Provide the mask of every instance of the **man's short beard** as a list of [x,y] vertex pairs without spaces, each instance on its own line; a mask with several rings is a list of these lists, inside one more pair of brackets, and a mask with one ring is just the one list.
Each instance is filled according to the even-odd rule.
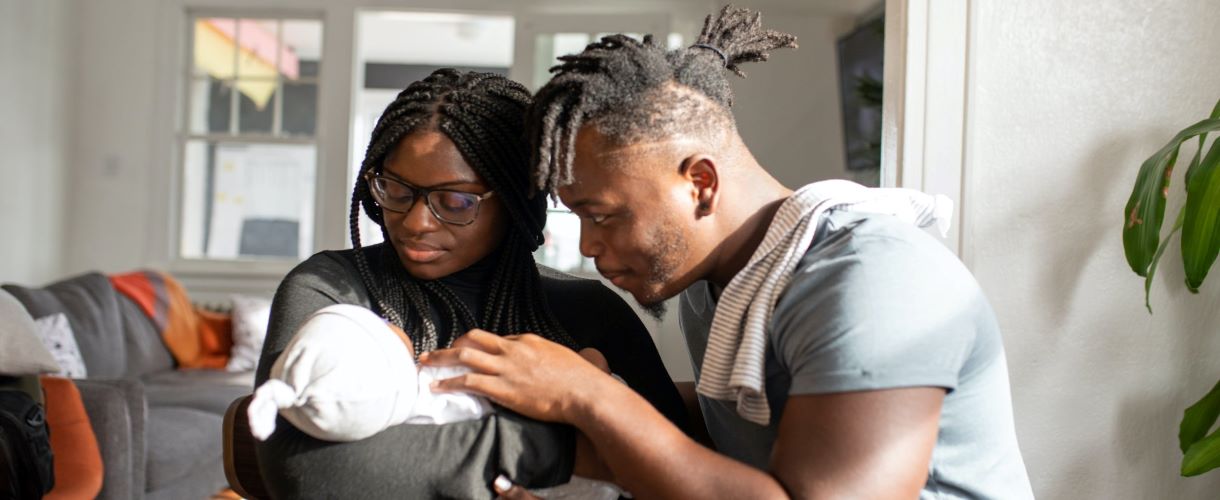
[[643,310],[657,321],[662,322],[667,312],[667,302],[663,300],[649,304],[639,304]]
[[[672,281],[688,250],[688,245],[677,224],[662,223],[658,225],[651,239],[654,243],[649,249],[649,274],[645,284],[663,287]],[[653,297],[649,303],[639,302],[640,306],[651,316],[658,321],[662,321],[667,311],[666,297]]]

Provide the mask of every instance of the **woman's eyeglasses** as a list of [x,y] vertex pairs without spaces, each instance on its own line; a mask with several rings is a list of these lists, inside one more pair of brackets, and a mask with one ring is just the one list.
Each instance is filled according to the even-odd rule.
[[365,176],[374,199],[383,209],[401,213],[409,211],[414,205],[417,199],[422,197],[432,214],[440,221],[455,225],[464,226],[473,223],[478,215],[481,202],[493,195],[494,191],[477,194],[459,191],[439,189],[435,190],[412,186],[401,181],[370,172]]

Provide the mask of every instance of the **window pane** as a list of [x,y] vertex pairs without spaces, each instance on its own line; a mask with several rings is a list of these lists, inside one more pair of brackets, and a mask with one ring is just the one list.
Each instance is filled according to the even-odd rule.
[[[639,33],[625,32],[627,33],[620,33],[637,40],[643,40],[643,34]],[[601,38],[615,34],[621,34],[619,33],[612,33],[607,32],[603,33],[599,33],[595,35],[594,40],[600,40]]]
[[183,257],[218,259],[253,258],[304,258],[312,252],[312,239],[316,149],[313,145],[250,144],[188,141],[185,148],[185,164],[181,253]]
[[565,208],[561,210],[548,210],[547,223],[544,229],[545,242],[535,253],[535,257],[538,262],[549,267],[565,272],[586,273],[596,273],[596,268],[592,260],[581,255],[579,250],[580,228],[580,218]]
[[667,38],[667,50],[675,50],[680,49],[684,47],[684,36],[680,33],[670,33]]
[[588,33],[549,33],[538,35],[535,43],[533,86],[535,90],[543,85],[551,76],[549,69],[553,66],[559,64],[558,57],[562,55],[578,53],[584,50],[585,46],[591,41]]
[[240,19],[237,24],[236,42],[239,48],[238,61],[238,77],[247,79],[254,78],[275,79],[277,73],[276,69],[278,64],[281,68],[295,66],[295,58],[286,58],[280,53],[278,20]]
[[299,84],[285,82],[282,87],[283,94],[282,109],[283,118],[282,131],[284,135],[297,135],[310,136],[314,135],[316,127],[317,103],[317,85],[310,83]]
[[236,86],[240,92],[239,99],[239,111],[238,132],[243,133],[271,133],[276,105],[275,95],[277,82],[273,80],[238,80]]
[[230,125],[233,82],[220,80],[208,77],[203,77],[192,80],[190,91],[189,130],[193,133],[228,133]]
[[284,20],[281,29],[285,53],[280,57],[285,61],[296,60],[295,67],[281,63],[282,74],[286,80],[293,80],[304,77],[317,77],[321,51],[322,37],[322,25],[320,20]]
[[235,74],[235,46],[233,42],[233,37],[236,32],[236,23],[235,19],[215,18],[200,18],[195,21],[194,26],[193,54],[192,73],[197,76],[209,75],[215,78],[232,78]]

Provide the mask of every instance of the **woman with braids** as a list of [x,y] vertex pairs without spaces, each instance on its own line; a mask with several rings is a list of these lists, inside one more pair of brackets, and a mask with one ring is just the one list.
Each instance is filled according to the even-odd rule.
[[[794,36],[762,29],[758,13],[727,6],[708,19],[695,45],[675,51],[622,36],[605,37],[553,68],[554,78],[537,93],[529,118],[537,188],[555,193],[582,218],[581,248],[605,277],[647,306],[681,294],[681,323],[696,370],[698,405],[716,451],[694,442],[642,399],[558,344],[539,335],[504,338],[473,332],[423,358],[430,366],[466,366],[476,375],[441,381],[438,388],[481,393],[526,416],[572,424],[588,436],[620,485],[640,498],[1033,498],[1014,430],[1005,357],[997,322],[978,284],[953,253],[918,227],[934,225],[944,230],[953,209],[945,199],[903,189],[870,189],[845,181],[823,181],[790,191],[761,167],[735,128],[726,74],[746,62],[767,60],[769,50],[795,46]],[[519,499],[527,494],[514,486],[504,496]]]
[[[297,331],[317,311],[340,303],[367,308],[406,333],[415,356],[451,345],[454,339],[473,329],[492,335],[534,334],[570,349],[597,348],[615,374],[676,422],[685,422],[684,408],[642,323],[622,300],[596,281],[573,278],[535,265],[531,253],[542,243],[546,198],[530,188],[523,115],[531,99],[526,88],[500,76],[443,69],[407,87],[385,110],[375,127],[353,192],[350,221],[353,250],[320,252],[298,266],[282,282],[274,298],[268,332],[255,380],[261,387]],[[317,440],[279,418],[276,431],[258,447],[260,471],[275,497],[480,498],[491,496],[490,484],[500,473],[534,488],[564,483],[583,465],[574,461],[575,434],[569,426],[541,423],[501,409],[489,417],[439,425],[396,425],[363,440],[339,443]],[[381,226],[384,243],[362,248],[358,220],[360,210]]]

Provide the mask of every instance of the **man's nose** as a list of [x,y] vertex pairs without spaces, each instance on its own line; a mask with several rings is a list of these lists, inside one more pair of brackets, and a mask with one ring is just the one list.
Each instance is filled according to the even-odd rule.
[[587,222],[582,221],[580,227],[581,227],[579,248],[582,255],[589,258],[595,258],[601,255],[604,251],[604,245],[599,237],[595,233],[596,231],[590,228]]

